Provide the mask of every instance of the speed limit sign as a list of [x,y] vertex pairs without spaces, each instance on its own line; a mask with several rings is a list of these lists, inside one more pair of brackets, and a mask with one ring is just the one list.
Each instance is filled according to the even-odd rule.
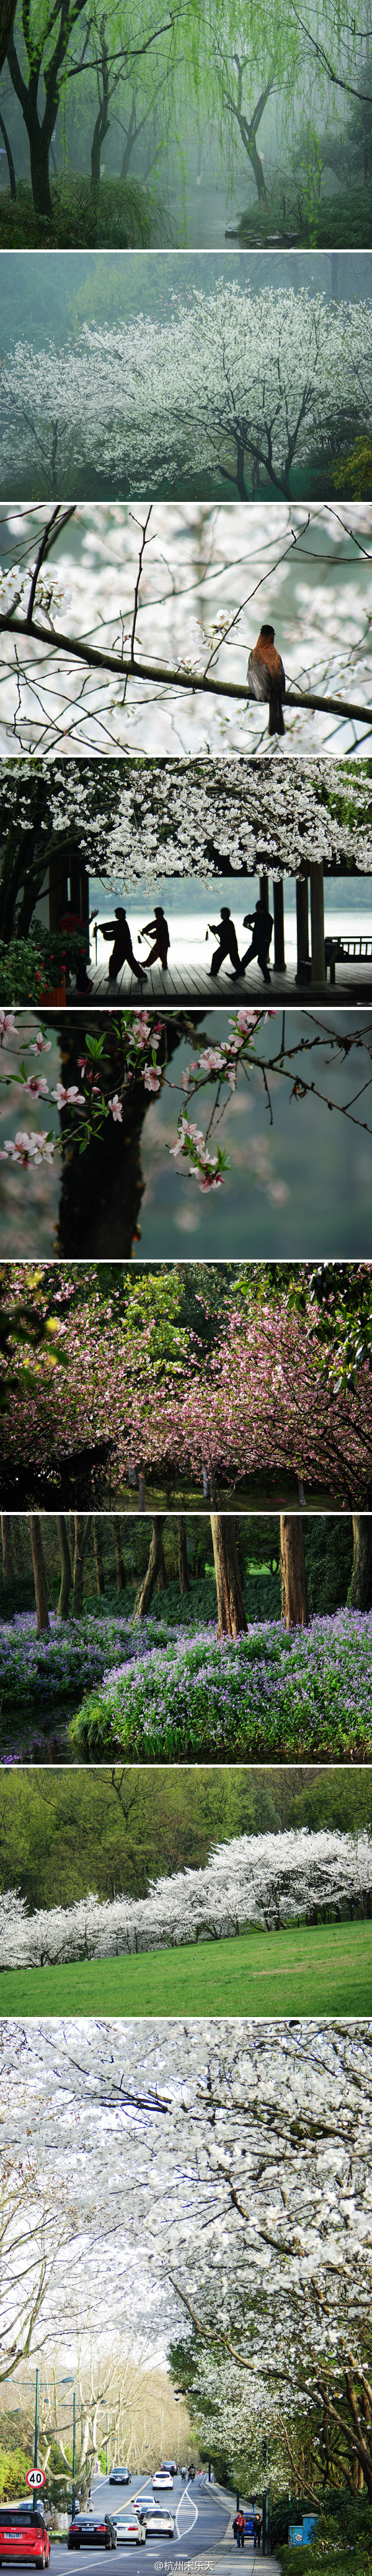
[[28,2486],[35,2490],[43,2488],[46,2482],[46,2473],[40,2468],[32,2468],[26,2475],[26,2482]]

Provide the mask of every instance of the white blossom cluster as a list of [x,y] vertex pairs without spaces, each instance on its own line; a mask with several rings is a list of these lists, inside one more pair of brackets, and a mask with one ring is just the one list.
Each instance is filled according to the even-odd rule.
[[238,437],[249,481],[250,459],[269,471],[274,490],[289,493],[291,464],[303,465],[327,424],[334,422],[335,450],[339,419],[355,414],[358,430],[370,423],[372,403],[372,355],[371,306],[366,299],[342,304],[302,289],[266,287],[258,294],[222,277],[209,293],[195,285],[186,295],[173,295],[170,320],[155,322],[146,314],[113,328],[84,325],[80,335],[59,352],[53,341],[36,352],[29,343],[17,341],[9,361],[3,363],[1,456],[3,472],[22,467],[37,455],[51,488],[66,491],[66,474],[88,462],[110,478],[125,478],[138,497],[183,471],[199,475],[223,458],[235,480]]
[[251,1926],[273,1930],[305,1918],[316,1921],[319,1912],[338,1911],[346,1904],[355,1911],[372,1899],[372,1843],[366,1831],[359,1837],[326,1830],[312,1833],[306,1829],[249,1837],[245,1834],[215,1848],[205,1869],[186,1868],[150,1883],[149,1894],[141,1900],[125,1896],[101,1902],[92,1894],[67,1908],[38,1909],[31,1917],[17,1891],[8,1891],[0,1899],[0,1968],[24,1968],[87,1957],[106,1957],[231,1936]]
[[[264,868],[275,880],[287,874],[300,877],[316,860],[327,868],[347,868],[366,875],[372,870],[372,826],[367,818],[372,799],[364,778],[354,774],[351,787],[356,819],[339,821],[321,800],[323,794],[341,797],[344,785],[343,765],[332,759],[292,762],[288,767],[273,766],[265,757],[250,762],[241,755],[207,762],[130,760],[107,763],[97,779],[96,765],[70,763],[47,770],[47,815],[41,827],[46,840],[75,828],[88,870],[122,892],[141,883],[155,889],[160,877],[186,878],[195,874],[207,886],[215,881],[214,847],[222,864],[254,874]],[[18,830],[26,830],[31,818],[33,790],[27,763],[2,768],[0,823],[2,838],[17,820]]]
[[15,2142],[25,2153],[30,2132],[41,2178],[70,2192],[72,2240],[56,2270],[49,2294],[50,2327],[60,2334],[65,2300],[70,2323],[74,2299],[84,2319],[89,2303],[101,2329],[103,2313],[133,2337],[144,2325],[156,2341],[187,2332],[188,2300],[211,2341],[229,2332],[238,2358],[247,2363],[247,2404],[256,2383],[284,2387],[306,2377],[307,2359],[331,2347],[336,2358],[347,2342],[355,2350],[362,2324],[370,2318],[372,2286],[372,2091],[371,2026],[368,2021],[318,2022],[308,2015],[304,2020],[189,2019],[4,2021],[1,2026],[3,2168]]

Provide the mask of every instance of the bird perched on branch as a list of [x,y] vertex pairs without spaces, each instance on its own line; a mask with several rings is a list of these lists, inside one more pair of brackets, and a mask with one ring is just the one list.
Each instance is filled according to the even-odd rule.
[[268,729],[269,735],[284,734],[285,730],[282,705],[286,686],[284,669],[280,654],[276,650],[274,640],[275,629],[270,625],[263,625],[256,644],[249,654],[247,676],[250,694],[258,700],[269,702],[269,720]]

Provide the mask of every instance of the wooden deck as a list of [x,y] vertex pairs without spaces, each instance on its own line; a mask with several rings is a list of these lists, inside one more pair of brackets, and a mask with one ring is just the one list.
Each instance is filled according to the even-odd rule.
[[[231,972],[222,969],[217,979],[186,965],[184,969],[170,967],[165,974],[158,965],[148,971],[147,981],[140,984],[132,977],[128,967],[124,967],[117,983],[109,983],[107,975],[92,965],[89,969],[94,1003],[114,1007],[120,1002],[159,1004],[209,1009],[271,1000],[271,1004],[289,1002],[298,1007],[320,1001],[334,1010],[335,1004],[360,1003],[370,1007],[372,1000],[372,964],[358,961],[346,965],[336,962],[335,985],[298,984],[296,980],[295,965],[289,964],[286,971],[271,969],[269,986],[265,984],[261,976],[252,965],[240,980],[233,982]],[[83,997],[76,996],[72,985],[67,997],[69,1008],[79,999],[79,1008],[83,1008]]]

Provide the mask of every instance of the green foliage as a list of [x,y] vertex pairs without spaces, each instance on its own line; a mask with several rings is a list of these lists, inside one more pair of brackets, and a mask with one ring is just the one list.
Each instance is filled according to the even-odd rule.
[[30,2464],[30,2457],[25,2455],[22,2449],[17,2445],[9,2450],[0,2448],[0,2497],[10,2502],[12,2498],[17,2499],[25,2493],[26,2474]]
[[350,1516],[343,1519],[321,1515],[303,1522],[304,1550],[309,1599],[310,1614],[332,1612],[346,1603],[353,1562],[353,1536]]
[[11,250],[18,247],[62,250],[84,248],[96,250],[100,246],[109,250],[147,246],[152,242],[159,243],[167,236],[166,214],[159,194],[143,187],[137,179],[130,177],[123,181],[102,175],[97,205],[93,200],[89,176],[68,173],[68,177],[51,178],[52,216],[38,216],[34,205],[31,187],[24,181],[18,181],[16,202],[6,196],[1,202],[1,240],[3,248]]

